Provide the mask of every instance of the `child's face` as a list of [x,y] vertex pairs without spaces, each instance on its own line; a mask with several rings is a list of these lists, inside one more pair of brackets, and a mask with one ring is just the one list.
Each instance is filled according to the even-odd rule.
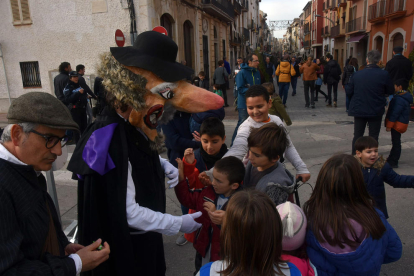
[[251,147],[249,150],[249,159],[253,167],[260,168],[261,170],[265,170],[269,168],[275,164],[278,160],[279,159],[270,160],[267,156],[262,153],[262,149],[259,147]]
[[356,151],[357,157],[359,157],[361,161],[362,164],[366,167],[370,167],[377,161],[378,157],[378,148],[366,148],[368,149],[364,149],[361,153],[360,151]]
[[264,98],[265,97],[259,96],[255,97],[250,97],[246,98],[246,101],[247,111],[249,115],[254,121],[258,122],[262,122],[267,120],[268,118],[268,111],[272,104],[270,100],[267,103]]
[[200,80],[204,80],[205,78],[205,76],[203,76],[199,75]]
[[218,135],[210,136],[206,134],[202,134],[204,135],[201,135],[201,140],[202,146],[205,152],[209,155],[217,155],[220,151],[221,148],[225,141],[225,139],[226,137],[223,138]]
[[239,184],[237,183],[230,183],[226,174],[220,172],[215,169],[213,169],[213,180],[212,185],[216,193],[224,195],[226,197],[230,196],[239,186]]
[[402,86],[398,86],[394,84],[395,92],[398,92],[402,90]]

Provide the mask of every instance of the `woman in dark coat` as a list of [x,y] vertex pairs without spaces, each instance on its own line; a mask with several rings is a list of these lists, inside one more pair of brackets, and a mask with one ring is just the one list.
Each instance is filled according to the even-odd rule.
[[[348,84],[353,74],[358,71],[359,66],[358,65],[358,60],[355,58],[351,58],[351,59],[348,64],[348,65],[345,66],[344,69],[342,77],[342,86],[345,90],[346,92]],[[346,95],[346,112],[348,112],[350,99]]]

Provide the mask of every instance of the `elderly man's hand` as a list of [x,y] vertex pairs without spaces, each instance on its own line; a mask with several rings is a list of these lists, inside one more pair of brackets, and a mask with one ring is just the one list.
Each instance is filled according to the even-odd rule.
[[65,249],[66,254],[71,254],[78,253],[76,252],[83,248],[84,248],[84,246],[79,244],[77,244],[71,243],[67,245]]
[[82,272],[88,271],[93,269],[105,261],[109,258],[110,250],[109,244],[105,241],[101,250],[98,249],[101,244],[102,240],[98,238],[98,240],[90,245],[83,248],[78,251],[77,252],[82,262]]

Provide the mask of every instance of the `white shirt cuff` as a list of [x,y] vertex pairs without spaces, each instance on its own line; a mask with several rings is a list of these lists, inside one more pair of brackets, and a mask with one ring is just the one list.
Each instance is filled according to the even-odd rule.
[[70,254],[69,257],[73,259],[75,263],[76,269],[76,276],[79,276],[82,270],[82,261],[78,254]]

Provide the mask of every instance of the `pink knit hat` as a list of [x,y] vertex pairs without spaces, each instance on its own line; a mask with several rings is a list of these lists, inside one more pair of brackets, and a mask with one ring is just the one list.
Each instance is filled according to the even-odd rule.
[[302,209],[297,205],[288,201],[284,203],[277,206],[277,209],[280,215],[282,221],[283,227],[283,234],[282,247],[284,251],[292,251],[297,249],[303,245],[305,238],[307,223],[307,221]]

